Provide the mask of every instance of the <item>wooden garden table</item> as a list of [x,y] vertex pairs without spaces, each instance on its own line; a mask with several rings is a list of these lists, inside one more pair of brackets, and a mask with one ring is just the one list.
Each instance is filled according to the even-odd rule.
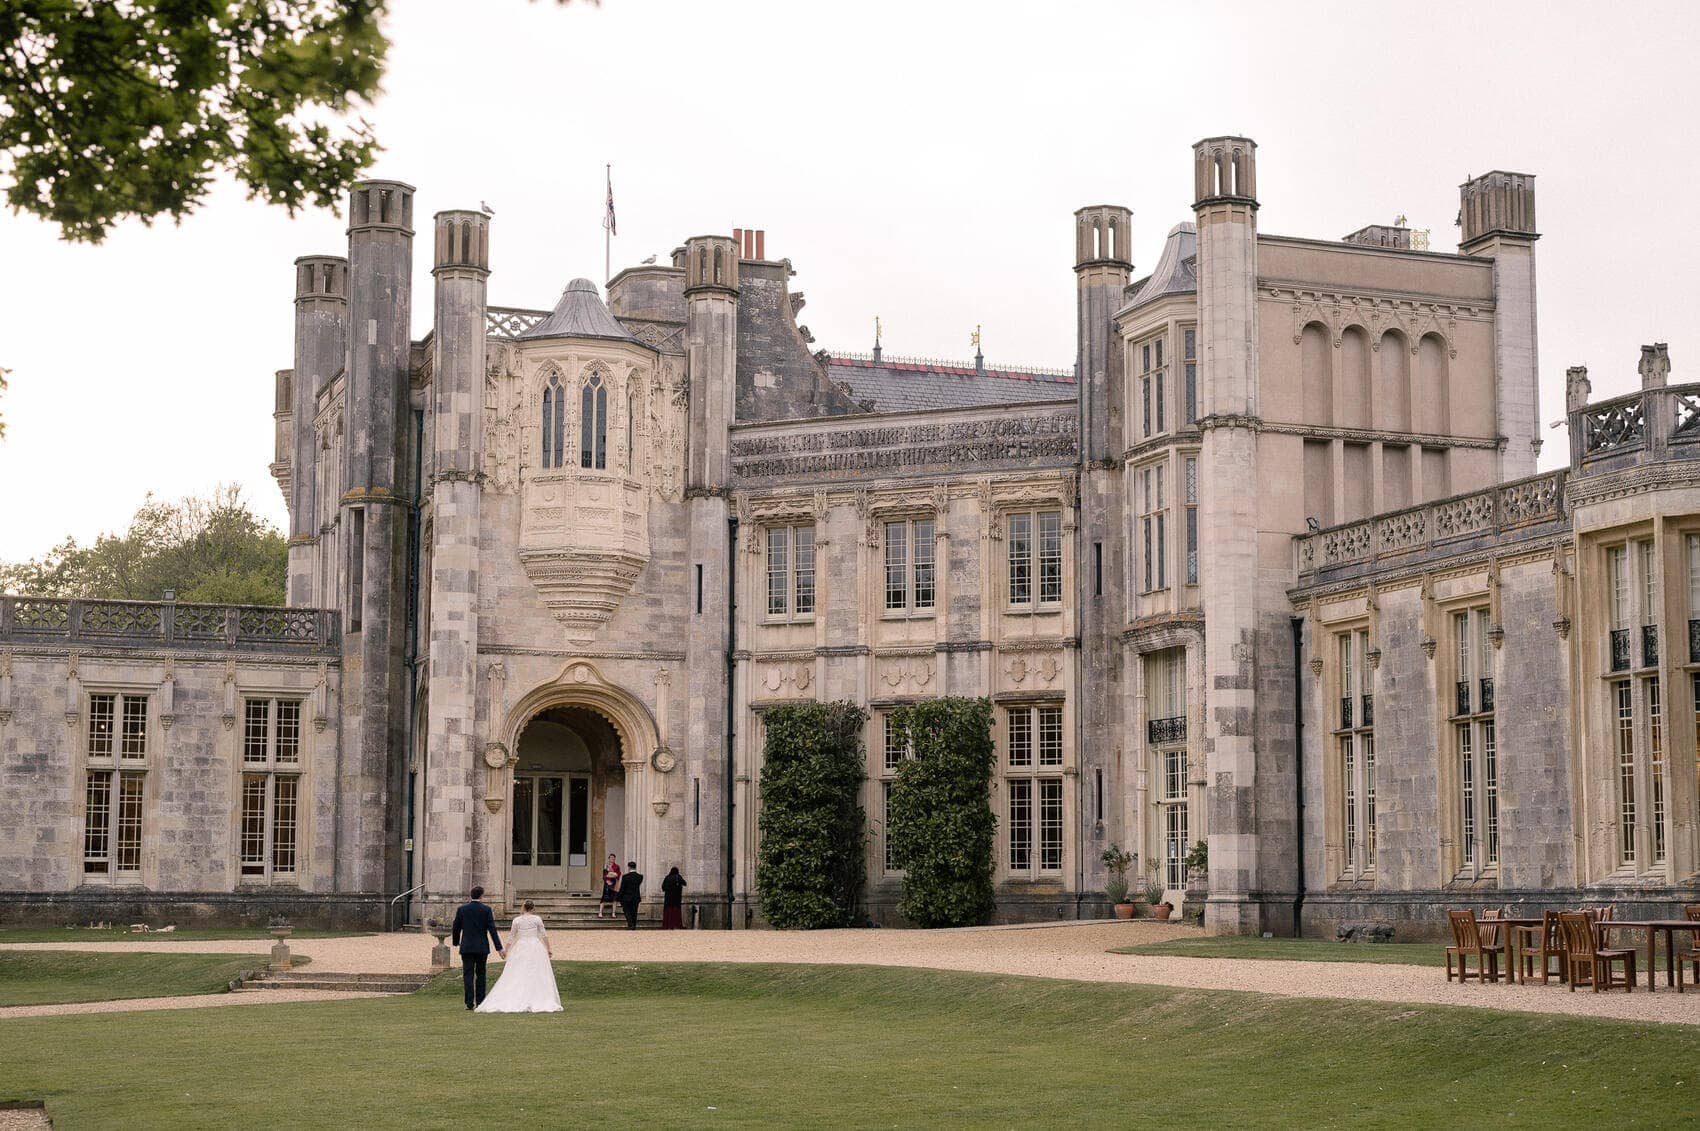
[[1646,963],[1647,967],[1648,991],[1653,992],[1656,984],[1655,973],[1656,939],[1661,932],[1666,938],[1666,959],[1667,987],[1676,985],[1675,932],[1681,929],[1700,933],[1700,922],[1685,919],[1619,920],[1602,920],[1597,924],[1603,944],[1613,929],[1642,930],[1646,932],[1647,942]]

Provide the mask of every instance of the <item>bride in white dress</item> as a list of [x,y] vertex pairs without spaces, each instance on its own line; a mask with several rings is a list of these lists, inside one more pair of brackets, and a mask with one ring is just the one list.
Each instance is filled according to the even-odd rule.
[[529,900],[524,903],[524,913],[514,918],[511,925],[505,964],[497,982],[476,1011],[482,1013],[558,1012],[563,1009],[551,963],[552,952],[542,919],[532,912],[533,904]]

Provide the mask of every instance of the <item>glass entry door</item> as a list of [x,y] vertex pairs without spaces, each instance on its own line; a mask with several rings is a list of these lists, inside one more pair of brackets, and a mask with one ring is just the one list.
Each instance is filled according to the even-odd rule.
[[591,891],[589,840],[590,780],[589,775],[540,773],[515,775],[513,788],[511,861],[514,889],[579,892]]

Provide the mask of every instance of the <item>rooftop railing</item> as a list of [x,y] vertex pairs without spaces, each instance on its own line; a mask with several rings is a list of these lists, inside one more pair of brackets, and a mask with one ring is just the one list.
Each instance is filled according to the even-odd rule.
[[281,607],[63,598],[0,595],[0,641],[23,642],[73,641],[97,645],[175,644],[201,646],[293,646],[316,650],[334,646],[339,633],[339,615],[335,610]]
[[1349,564],[1375,561],[1439,547],[1477,536],[1502,534],[1560,519],[1564,514],[1564,487],[1569,472],[1559,470],[1473,492],[1320,530],[1298,538],[1298,568],[1302,574]]
[[1700,383],[1647,388],[1627,395],[1589,404],[1569,415],[1573,466],[1582,466],[1592,461],[1643,451],[1659,454],[1674,444],[1700,443]]
[[[878,360],[879,365],[903,365],[973,371],[976,367],[973,360],[964,361],[892,354],[882,351]],[[1066,379],[1073,379],[1075,375],[1073,368],[1061,368],[1009,363],[993,363],[987,360],[983,365],[986,373],[1017,373]],[[828,354],[832,360],[856,361],[872,363],[876,360],[872,353],[829,349]]]
[[487,336],[509,340],[513,340],[532,329],[549,317],[550,311],[490,306],[486,310]]

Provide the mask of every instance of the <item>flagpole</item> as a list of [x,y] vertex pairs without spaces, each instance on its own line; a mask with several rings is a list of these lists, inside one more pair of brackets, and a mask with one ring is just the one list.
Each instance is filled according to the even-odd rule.
[[[605,215],[603,223],[605,231],[605,283],[611,279],[611,238],[612,232]],[[607,199],[611,200],[611,163],[605,165],[605,184],[607,192]]]

